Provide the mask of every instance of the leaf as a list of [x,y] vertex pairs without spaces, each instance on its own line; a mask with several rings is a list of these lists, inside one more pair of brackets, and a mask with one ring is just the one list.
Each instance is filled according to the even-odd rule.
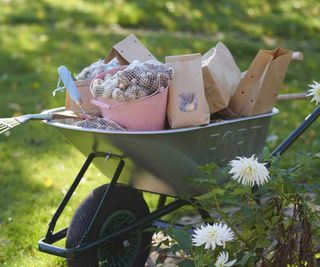
[[314,153],[313,158],[320,159],[320,152],[319,152],[315,154]]
[[265,146],[263,149],[263,157],[265,161],[269,161],[270,159],[270,152],[268,148],[268,147]]
[[173,245],[167,250],[173,253],[175,253],[180,250],[182,249],[180,245],[181,244],[175,244]]
[[302,164],[297,164],[296,166],[289,168],[288,167],[288,172],[291,173],[292,173],[299,169],[304,165]]
[[258,240],[256,244],[256,248],[265,248],[269,247],[272,243],[272,242],[266,239],[261,239],[259,240]]
[[253,231],[251,229],[245,228],[242,233],[242,235],[244,239],[249,240],[251,237],[251,235]]
[[281,217],[282,216],[276,215],[278,216],[273,216],[271,219],[272,224],[274,224],[275,225],[278,221],[279,223],[279,221]]
[[247,263],[250,258],[253,254],[254,253],[245,253],[245,254],[242,258],[239,263],[240,266],[247,266]]
[[187,259],[182,261],[177,265],[180,267],[195,267],[195,265],[193,261],[189,259]]
[[177,241],[178,245],[178,247],[184,251],[189,254],[192,252],[192,242],[190,234],[185,230],[172,227],[168,229],[168,233],[173,239]]

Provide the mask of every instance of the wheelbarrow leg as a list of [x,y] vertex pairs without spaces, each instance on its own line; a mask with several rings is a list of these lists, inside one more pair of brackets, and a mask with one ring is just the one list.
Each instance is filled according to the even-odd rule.
[[[201,203],[197,200],[195,198],[191,198],[189,201],[196,209],[200,215],[202,219],[210,219],[211,217],[209,213],[209,212],[202,208]],[[160,195],[159,198],[157,206],[157,210],[165,205],[166,200],[167,196],[163,195]]]
[[106,190],[95,213],[89,226],[86,231],[80,244],[86,241],[87,241],[88,235],[89,235],[91,230],[95,223],[97,217],[99,217],[102,209],[110,199],[111,192],[112,192],[115,186],[122,171],[125,164],[124,160],[121,158],[118,165],[113,177]]
[[48,239],[52,236],[56,223],[73,194],[87,170],[95,156],[95,153],[90,153],[79,172],[63,199],[59,205],[50,222],[49,223],[47,232],[45,237]]
[[[94,152],[89,154],[86,160],[80,170],[69,189],[61,202],[58,207],[49,223],[47,232],[45,236],[46,240],[50,240],[51,239],[53,235],[54,229],[58,220],[65,208],[73,194],[87,170],[95,157],[104,157],[107,159],[111,158],[115,158],[120,159],[119,165],[120,165],[124,164],[124,162],[121,156],[108,153],[98,152]],[[118,170],[119,172],[119,166],[118,167],[115,174],[116,180],[119,175]],[[124,166],[121,166],[121,171],[123,167]]]
[[166,195],[160,195],[158,201],[157,205],[157,209],[158,209],[164,206],[166,201],[167,197]]

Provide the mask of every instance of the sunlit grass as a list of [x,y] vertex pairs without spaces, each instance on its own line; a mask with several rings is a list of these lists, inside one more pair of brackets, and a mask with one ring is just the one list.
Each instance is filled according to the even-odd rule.
[[[113,0],[109,1],[41,0],[37,1],[15,0],[0,0],[0,117],[7,117],[25,113],[35,113],[43,110],[64,105],[64,94],[58,94],[54,99],[51,94],[57,83],[57,66],[64,64],[73,72],[77,72],[99,58],[103,58],[114,44],[132,32],[162,61],[166,55],[198,52],[203,53],[222,40],[230,49],[242,70],[246,70],[259,48],[271,48],[284,41],[287,48],[303,51],[306,59],[302,62],[294,62],[290,65],[282,93],[304,91],[312,80],[319,80],[320,59],[319,50],[319,22],[320,6],[318,1],[281,1],[277,2],[249,0],[245,1],[198,1],[135,1]],[[84,157],[54,129],[38,122],[32,122],[12,130],[9,136],[0,135],[0,266],[44,267],[51,266],[65,266],[64,260],[37,251],[37,242],[45,233],[47,224],[66,191],[84,161]],[[269,133],[272,137],[268,143],[269,148],[273,148],[299,124],[314,107],[307,99],[288,103],[277,103],[281,113],[273,119]],[[59,228],[67,225],[79,202],[90,190],[107,180],[96,168],[91,167],[86,175],[65,214],[57,226]],[[320,143],[318,134],[320,130],[318,122],[306,134],[295,143],[284,159],[286,165],[290,165],[294,160],[296,151],[309,151],[318,152]],[[155,207],[155,198],[147,195],[148,201]]]

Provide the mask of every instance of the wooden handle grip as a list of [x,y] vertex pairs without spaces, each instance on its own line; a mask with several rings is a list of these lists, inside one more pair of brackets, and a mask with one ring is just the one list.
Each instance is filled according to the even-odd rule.
[[307,93],[295,93],[291,94],[281,94],[277,96],[277,100],[280,101],[292,100],[305,99],[307,97],[306,94]]

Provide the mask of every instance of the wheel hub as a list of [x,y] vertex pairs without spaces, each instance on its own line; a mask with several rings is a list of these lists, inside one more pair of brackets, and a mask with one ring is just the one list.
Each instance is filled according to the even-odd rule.
[[[108,243],[103,247],[98,249],[98,254],[99,266],[104,267],[126,267],[132,265],[139,251],[141,240],[141,234],[140,230],[136,230],[129,233],[125,236],[120,237]],[[129,224],[133,222],[137,219],[136,215],[129,210],[122,209],[124,210],[118,210],[111,214],[104,223],[101,228],[99,235],[100,238],[114,232]]]

